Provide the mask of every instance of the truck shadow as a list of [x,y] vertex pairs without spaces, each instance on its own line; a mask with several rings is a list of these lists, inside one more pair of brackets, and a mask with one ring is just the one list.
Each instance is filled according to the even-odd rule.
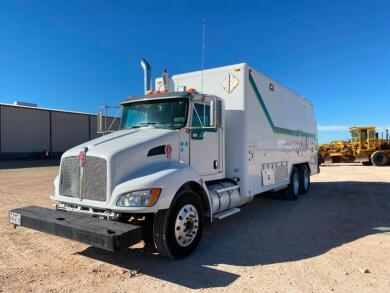
[[144,274],[192,289],[224,287],[238,279],[240,275],[221,270],[217,265],[224,264],[234,266],[254,266],[302,260],[320,255],[331,249],[365,236],[390,230],[390,183],[370,182],[330,182],[328,183],[313,183],[309,193],[292,202],[280,200],[277,194],[268,193],[264,196],[256,198],[252,203],[242,209],[242,212],[223,221],[207,225],[200,245],[194,254],[184,259],[174,261],[165,259],[156,254],[147,253],[140,249],[130,249],[116,253],[110,253],[90,246],[79,254],[127,269],[138,270]]

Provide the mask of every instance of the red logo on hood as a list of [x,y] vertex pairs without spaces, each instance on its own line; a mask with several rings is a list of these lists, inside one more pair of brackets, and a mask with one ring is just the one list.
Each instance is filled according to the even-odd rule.
[[88,149],[86,148],[84,148],[84,149],[80,151],[78,158],[79,163],[79,167],[85,167],[86,161],[86,153]]
[[165,151],[168,159],[171,159],[172,150],[172,146],[169,144],[167,145],[166,146]]

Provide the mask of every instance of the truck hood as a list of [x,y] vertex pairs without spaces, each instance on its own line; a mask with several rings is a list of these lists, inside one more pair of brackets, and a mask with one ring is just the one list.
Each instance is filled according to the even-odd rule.
[[[179,130],[158,129],[151,127],[147,127],[137,129],[121,130],[87,142],[79,145],[69,150],[63,154],[62,159],[71,156],[78,156],[81,150],[86,147],[88,148],[86,155],[105,159],[107,166],[107,196],[109,197],[112,190],[119,184],[138,176],[139,172],[144,172],[151,169],[154,165],[173,160],[177,161],[179,158]],[[156,155],[148,154],[150,150],[158,147],[161,151]],[[165,152],[165,148],[169,143],[171,152],[168,156]]]
[[145,127],[137,129],[120,130],[115,132],[81,144],[70,149],[63,154],[63,157],[74,156],[78,156],[81,150],[86,147],[88,148],[87,155],[92,156],[101,157],[107,159],[118,153],[122,152],[140,145],[146,144],[147,146],[151,142],[156,141],[160,141],[163,137],[172,135],[172,134],[177,132],[176,130],[162,129],[158,129],[151,127]]

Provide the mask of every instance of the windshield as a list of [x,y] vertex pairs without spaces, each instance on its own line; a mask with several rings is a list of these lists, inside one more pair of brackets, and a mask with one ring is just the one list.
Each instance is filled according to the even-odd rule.
[[351,130],[351,136],[353,141],[357,141],[358,139],[358,131],[356,130]]
[[151,100],[131,103],[124,105],[121,120],[121,129],[137,128],[147,126],[151,126],[156,128],[177,129],[184,127],[186,124],[188,108],[188,99],[163,99],[161,100]]

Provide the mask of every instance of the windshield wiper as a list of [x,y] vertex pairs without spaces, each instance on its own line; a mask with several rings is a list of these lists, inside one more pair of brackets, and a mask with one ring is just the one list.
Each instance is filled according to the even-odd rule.
[[158,124],[157,122],[144,122],[137,124],[131,127],[130,128],[130,129],[134,128],[138,128],[146,126]]

